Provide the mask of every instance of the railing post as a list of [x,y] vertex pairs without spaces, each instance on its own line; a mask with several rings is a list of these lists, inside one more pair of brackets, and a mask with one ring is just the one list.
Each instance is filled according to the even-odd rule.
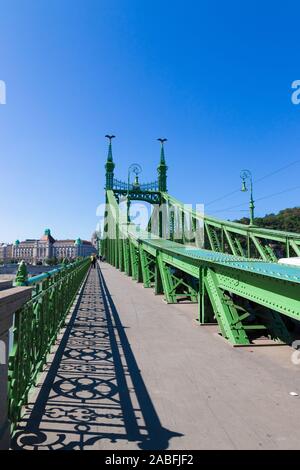
[[13,324],[14,313],[23,306],[24,303],[30,299],[31,295],[31,287],[15,287],[0,292],[0,450],[8,449],[10,445],[10,423],[8,417],[8,367],[9,345],[9,331]]
[[28,277],[28,275],[26,263],[22,260],[20,264],[15,278],[14,285],[17,286],[23,286],[27,285]]

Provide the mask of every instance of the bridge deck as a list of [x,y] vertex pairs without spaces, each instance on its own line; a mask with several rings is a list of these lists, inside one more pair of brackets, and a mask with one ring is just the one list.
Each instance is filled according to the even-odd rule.
[[51,358],[21,422],[12,444],[12,448],[37,449],[166,449],[243,449],[247,448],[268,449],[300,448],[297,430],[300,419],[299,397],[289,396],[290,391],[300,391],[299,367],[290,362],[291,349],[283,346],[235,349],[217,336],[214,327],[201,327],[191,320],[196,316],[196,305],[167,305],[150,289],[146,289],[107,264],[102,264],[102,272],[92,269],[71,313],[69,322],[55,353]]

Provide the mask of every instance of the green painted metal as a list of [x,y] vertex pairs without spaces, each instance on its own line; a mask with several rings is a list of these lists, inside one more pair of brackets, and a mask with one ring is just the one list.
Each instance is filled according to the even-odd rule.
[[116,136],[110,135],[106,135],[106,136],[109,140],[109,145],[107,159],[105,167],[106,171],[106,188],[108,189],[112,189],[113,187],[113,183],[114,171],[115,165],[113,161],[112,150],[112,139]]
[[237,256],[240,254],[238,254],[234,240],[231,235],[229,231],[226,230],[226,228],[224,228],[224,233],[227,240],[229,246],[233,255]]
[[169,268],[164,262],[160,253],[158,253],[157,256],[157,264],[159,271],[163,289],[166,301],[169,303],[175,303],[176,301],[176,295],[174,291],[173,286],[172,279],[170,273]]
[[162,253],[158,253],[157,256],[158,265],[164,289],[166,300],[169,303],[176,303],[180,299],[187,299],[193,302],[198,302],[198,290],[195,285],[191,279],[187,279],[183,277],[175,274],[177,268],[180,272],[180,267],[175,266],[169,256]]
[[[214,321],[218,323],[221,334],[234,345],[250,345],[255,335],[262,334],[277,341],[290,342],[291,338],[281,315],[300,320],[300,268],[277,264],[278,254],[276,250],[280,247],[290,256],[294,254],[300,255],[300,235],[291,233],[264,229],[216,219],[189,209],[162,189],[164,185],[160,179],[162,174],[164,178],[167,174],[159,170],[158,186],[145,189],[140,183],[137,189],[119,181],[117,187],[106,187],[106,200],[108,204],[104,233],[103,248],[107,261],[125,272],[135,280],[143,282],[144,287],[154,288],[156,294],[163,294],[166,301],[172,303],[187,300],[198,303],[199,323],[204,324]],[[129,200],[139,199],[157,204],[148,223],[148,231],[136,231],[133,223],[125,217],[126,223],[120,223],[124,218],[120,212],[118,204],[119,198],[126,190]],[[184,227],[188,225],[188,220],[194,231],[193,237],[188,241],[184,234]],[[158,215],[164,204],[169,215],[166,226]],[[200,247],[198,229],[201,224],[205,227],[204,247]],[[165,161],[163,142],[161,142],[160,166],[164,167]],[[159,220],[158,235],[154,233],[154,215]],[[117,229],[111,230],[114,225]]]
[[126,274],[129,276],[131,272],[130,259],[129,243],[129,239],[125,239],[124,241],[123,239],[123,246],[124,262],[124,266]]
[[159,138],[158,140],[160,141],[161,145],[161,149],[160,162],[158,168],[158,190],[161,191],[167,191],[167,168],[168,168],[166,164],[164,150],[164,144],[167,140],[168,139]]
[[252,175],[251,171],[247,170],[242,170],[241,174],[242,182],[242,187],[241,191],[245,192],[248,191],[247,185],[246,184],[246,180],[249,179],[250,183],[250,199],[249,203],[250,217],[250,225],[253,226],[254,224],[254,211],[255,207],[253,197],[253,184]]
[[140,263],[139,248],[135,246],[135,245],[130,239],[129,241],[130,253],[131,267],[131,271],[133,280],[135,280],[139,282],[141,282],[141,268]]
[[[264,260],[274,260],[284,256],[288,257],[293,256],[300,256],[300,234],[261,228],[250,225],[249,226],[234,222],[221,220],[185,207],[183,203],[167,193],[161,193],[162,202],[168,203],[169,206],[184,210],[186,214],[192,215],[195,219],[203,222],[208,242],[205,247],[213,251],[223,251],[235,255],[235,251],[230,243],[222,245],[221,238],[219,234],[219,240],[214,240],[218,234],[217,229],[221,235],[224,230],[235,237],[239,236],[239,242],[243,241],[243,250],[247,253],[247,257],[251,257],[260,258]],[[275,244],[277,248],[277,254],[270,245]],[[215,236],[211,235],[213,228]]]
[[155,284],[155,258],[152,257],[144,248],[142,244],[141,244],[139,248],[140,259],[142,276],[143,282],[144,287],[149,288],[154,286]]
[[85,277],[90,265],[90,259],[85,259],[44,274],[30,278],[27,283],[33,287],[32,297],[15,315],[13,334],[13,346],[9,358],[9,416],[13,431],[20,418],[22,406],[27,403],[30,390],[36,383],[39,374],[42,370],[47,359],[48,354],[57,337],[59,331],[63,325],[67,314],[78,290]]
[[205,278],[205,285],[218,323],[220,328],[221,334],[233,344],[240,345],[250,344],[250,342],[243,327],[241,318],[240,318],[233,302],[226,292],[221,289],[219,284],[217,275],[212,269],[208,269]]
[[14,285],[17,286],[23,286],[27,285],[28,275],[26,264],[24,261],[21,261],[15,278]]
[[221,243],[218,237],[218,235],[214,227],[208,226],[210,225],[205,225],[205,229],[208,236],[208,237],[212,251],[221,252],[222,250]]

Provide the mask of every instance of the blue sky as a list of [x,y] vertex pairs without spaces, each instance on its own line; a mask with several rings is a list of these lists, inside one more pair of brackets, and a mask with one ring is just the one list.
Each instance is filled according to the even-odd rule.
[[[158,136],[167,137],[166,156],[169,167],[169,193],[187,203],[207,203],[206,212],[222,218],[233,218],[247,215],[248,195],[237,191],[229,197],[222,197],[240,186],[239,170],[249,168],[255,181],[299,159],[300,107],[291,103],[291,83],[300,78],[299,41],[299,21],[300,7],[298,2],[242,1],[112,0],[0,0],[0,79],[7,83],[7,105],[0,105],[0,148],[1,164],[0,209],[1,216],[0,241],[39,237],[47,226],[56,238],[89,238],[96,225],[96,208],[104,196],[104,166],[107,150],[106,133],[111,132],[118,136],[113,143],[117,177],[126,179],[128,165],[135,161],[143,165],[143,179],[150,180],[155,176],[159,157]],[[274,175],[254,184],[254,198],[258,199],[299,186],[300,161]],[[300,188],[257,201],[256,214],[261,215],[299,204]]]

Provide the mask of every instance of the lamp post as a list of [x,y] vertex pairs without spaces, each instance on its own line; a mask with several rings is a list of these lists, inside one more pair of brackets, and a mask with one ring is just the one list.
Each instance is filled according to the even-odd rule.
[[248,190],[246,183],[247,178],[250,182],[250,200],[249,204],[250,214],[250,225],[254,225],[254,209],[255,207],[253,197],[253,187],[252,174],[249,170],[245,169],[241,171],[240,176],[242,180],[242,186],[241,191],[243,192],[247,192]]
[[135,174],[135,183],[137,187],[139,186],[138,181],[138,176],[142,171],[142,169],[140,165],[136,163],[132,163],[128,168],[128,173],[127,192],[127,221],[130,222],[129,212],[130,206],[129,192],[130,188],[130,174],[133,173]]

